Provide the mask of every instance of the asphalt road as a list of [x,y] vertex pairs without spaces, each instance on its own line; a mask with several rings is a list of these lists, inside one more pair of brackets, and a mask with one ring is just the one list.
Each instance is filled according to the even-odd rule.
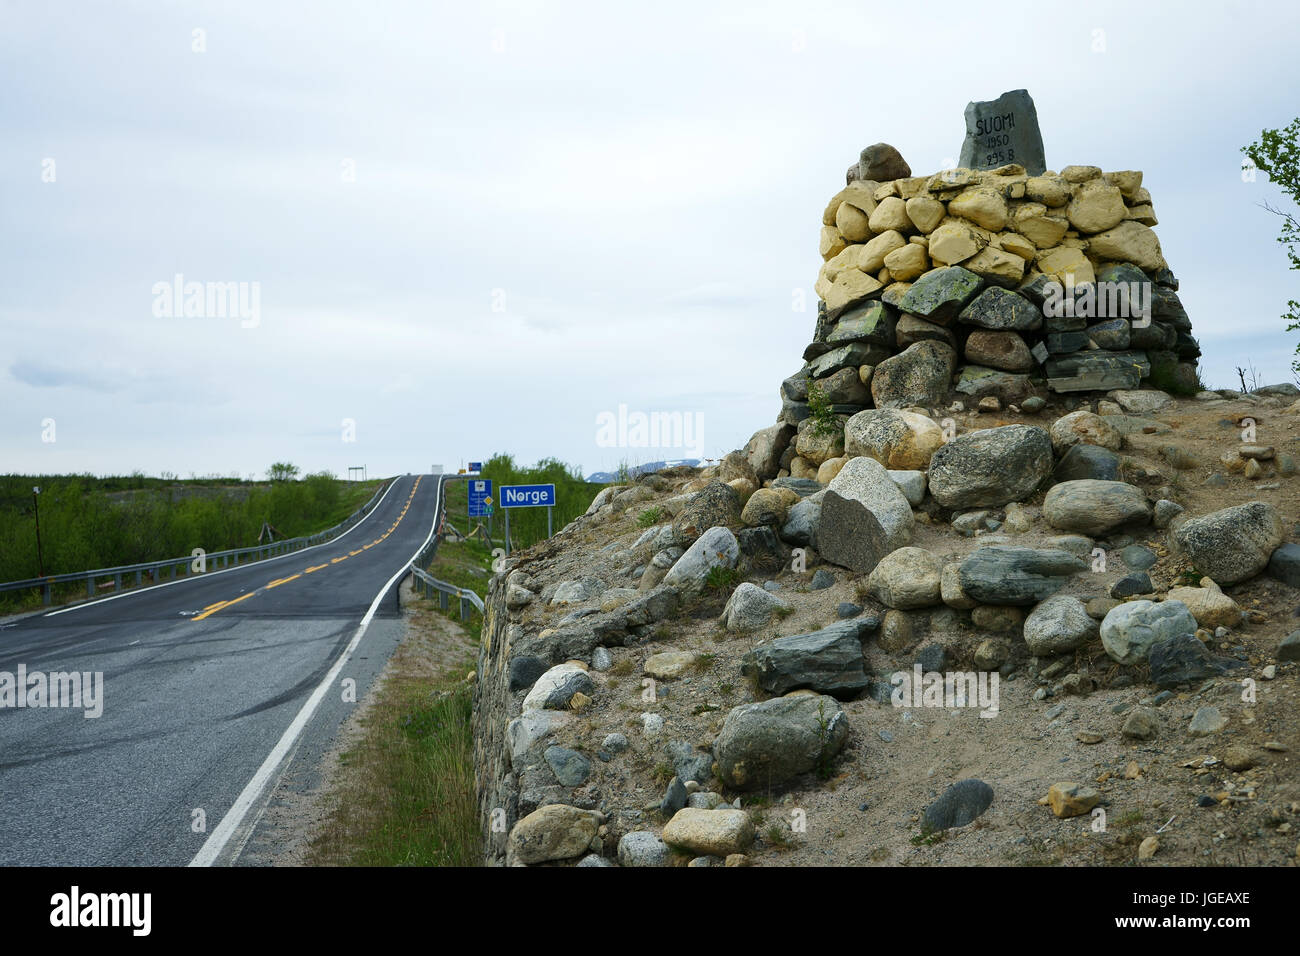
[[345,698],[353,680],[359,701],[401,637],[397,593],[403,570],[434,530],[441,477],[407,476],[395,480],[370,515],[342,537],[314,549],[33,616],[0,627],[0,674],[81,672],[102,673],[102,714],[87,718],[87,700],[80,709],[0,707],[0,865],[170,865],[234,863],[252,833],[276,780],[298,759],[320,752],[355,705]]

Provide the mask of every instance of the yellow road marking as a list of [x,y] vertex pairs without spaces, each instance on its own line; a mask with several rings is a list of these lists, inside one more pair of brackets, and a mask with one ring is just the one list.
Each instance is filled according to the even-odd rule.
[[324,563],[319,565],[310,567],[306,569],[304,573],[312,573],[315,571],[328,567],[328,563]]
[[342,556],[331,559],[331,564],[336,564],[345,560],[347,560],[347,555]]
[[265,589],[270,589],[292,581],[302,576],[301,573],[288,577],[275,580],[269,583],[265,587]]
[[190,619],[195,621],[204,619],[217,611],[233,605],[254,596],[255,592],[250,592],[230,601],[222,602],[201,614]]

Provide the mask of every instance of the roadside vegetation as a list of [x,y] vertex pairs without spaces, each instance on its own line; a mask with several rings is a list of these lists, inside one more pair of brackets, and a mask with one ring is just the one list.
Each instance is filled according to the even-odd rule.
[[[349,482],[324,473],[262,481],[215,477],[182,480],[172,476],[0,475],[0,581],[23,580],[39,576],[36,523],[38,507],[43,572],[49,575],[183,557],[199,546],[209,552],[255,545],[266,523],[274,529],[276,540],[313,533],[336,525],[372,498],[381,481]],[[0,613],[33,601],[32,593],[0,594]],[[277,463],[277,475],[296,474],[294,466]],[[33,496],[33,487],[41,487],[39,496]],[[85,594],[81,584],[72,590]]]
[[[504,485],[555,483],[557,504],[553,516],[553,531],[557,532],[575,518],[583,514],[603,485],[585,481],[580,469],[552,458],[544,459],[531,467],[518,466],[511,455],[499,453],[485,462],[480,477],[492,480],[494,512],[491,521],[492,538],[498,547],[504,544],[504,514],[500,504],[500,488]],[[547,509],[543,507],[511,508],[510,521],[512,550],[522,550],[545,538],[547,530]],[[458,530],[467,535],[480,523],[487,529],[489,523],[486,518],[467,518],[468,488],[466,482],[454,482],[448,485],[447,518]]]
[[360,738],[340,756],[341,771],[330,794],[326,820],[311,843],[308,865],[367,866],[479,866],[483,862],[473,768],[472,685],[464,679],[473,666],[473,644],[456,627],[428,621],[436,614],[437,602],[417,601],[413,608],[411,632],[389,662],[382,685],[375,689],[373,703],[360,719]]

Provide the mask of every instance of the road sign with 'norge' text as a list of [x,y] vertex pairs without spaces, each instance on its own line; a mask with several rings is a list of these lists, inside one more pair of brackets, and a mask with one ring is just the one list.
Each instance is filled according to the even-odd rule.
[[499,498],[500,503],[503,508],[554,506],[556,502],[555,484],[537,484],[535,485],[501,486]]

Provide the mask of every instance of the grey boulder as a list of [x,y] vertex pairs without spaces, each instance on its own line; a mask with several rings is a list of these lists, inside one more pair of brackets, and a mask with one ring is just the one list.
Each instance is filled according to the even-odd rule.
[[1028,497],[1051,472],[1053,460],[1051,440],[1047,431],[1037,426],[1010,425],[973,432],[956,437],[936,451],[931,458],[929,472],[929,491],[938,503],[948,508],[965,508],[999,506]]
[[1060,530],[1097,536],[1104,535],[1125,525],[1150,522],[1151,510],[1141,489],[1125,482],[1079,479],[1056,484],[1048,492],[1044,501],[1043,514],[1049,524]]
[[1087,614],[1084,603],[1077,598],[1059,594],[1051,597],[1036,606],[1025,619],[1023,632],[1026,645],[1033,655],[1041,657],[1053,656],[1075,650],[1099,636],[1099,623]]
[[1146,660],[1152,647],[1161,642],[1184,636],[1194,636],[1197,628],[1196,622],[1189,609],[1182,602],[1171,600],[1157,603],[1146,600],[1138,600],[1118,605],[1107,613],[1101,624],[1100,633],[1104,649],[1111,658],[1121,664],[1134,664]]
[[831,759],[842,747],[849,733],[848,718],[834,698],[822,695],[798,695],[742,705],[731,710],[714,744],[714,754],[722,781],[734,789],[744,791],[778,785]]
[[979,549],[962,561],[958,573],[961,590],[965,596],[983,604],[1022,606],[1037,604],[1059,591],[1073,574],[1087,570],[1089,565],[1081,559],[1063,550],[1051,549],[1036,549],[1006,546],[990,546]]
[[1251,502],[1185,521],[1173,533],[1173,542],[1176,548],[1187,555],[1202,574],[1207,575],[1220,585],[1230,585],[1246,580],[1264,570],[1273,554],[1285,540],[1285,529],[1281,516],[1272,505],[1261,502]]
[[868,686],[868,678],[863,666],[862,643],[864,635],[880,626],[877,618],[869,616],[840,621],[812,633],[779,638],[756,647],[742,657],[741,670],[744,676],[755,679],[761,688],[771,694],[784,694],[792,690],[806,688],[845,699],[855,696]]

